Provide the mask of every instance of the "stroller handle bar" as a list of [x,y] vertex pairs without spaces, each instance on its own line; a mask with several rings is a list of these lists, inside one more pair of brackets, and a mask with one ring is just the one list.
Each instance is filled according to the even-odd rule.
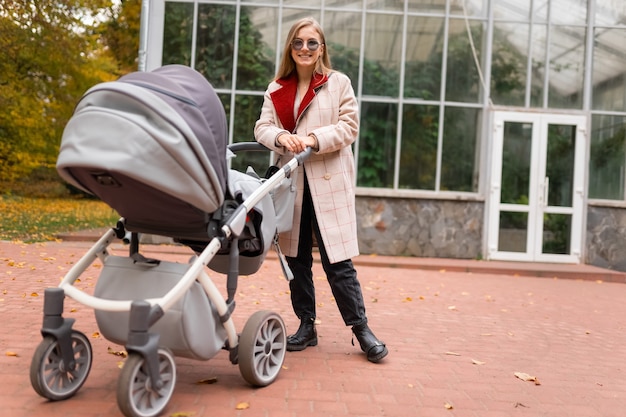
[[[254,141],[255,142],[249,141],[251,142],[238,142],[228,145],[228,149],[235,153],[246,151],[272,151],[264,145],[258,142]],[[302,165],[303,162],[309,157],[312,152],[312,148],[307,147],[304,151],[294,156],[298,162],[298,165]]]
[[[246,215],[267,193],[267,189],[274,189],[284,178],[288,178],[295,169],[303,164],[305,160],[309,158],[312,152],[311,148],[307,147],[304,151],[296,155],[276,173],[269,178],[265,180],[264,184],[256,190],[249,196],[245,200],[235,211],[222,229],[226,236],[228,237],[232,234],[237,237],[243,232],[245,225]],[[236,153],[240,151],[267,151],[270,149],[257,142],[239,142],[231,144],[228,148],[232,151]]]

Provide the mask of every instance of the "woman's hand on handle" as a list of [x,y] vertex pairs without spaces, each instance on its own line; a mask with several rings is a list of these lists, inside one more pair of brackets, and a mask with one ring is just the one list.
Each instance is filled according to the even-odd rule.
[[284,147],[289,151],[295,154],[303,152],[307,147],[311,147],[312,149],[317,150],[318,146],[317,138],[313,135],[305,136],[300,136],[293,134],[285,134],[280,135],[277,139],[278,144]]

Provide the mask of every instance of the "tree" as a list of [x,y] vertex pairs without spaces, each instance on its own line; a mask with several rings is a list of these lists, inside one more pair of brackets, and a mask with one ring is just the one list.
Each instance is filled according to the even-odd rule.
[[60,2],[53,0],[0,0],[0,106],[3,110],[0,114],[0,181],[13,181],[28,174],[38,167],[50,167],[54,166],[63,129],[81,95],[90,87],[99,82],[111,79],[114,61],[102,50],[95,29],[99,26],[98,13],[111,5],[111,0],[84,0],[73,2]]
[[109,18],[101,27],[99,31],[102,36],[102,40],[105,45],[117,62],[119,76],[138,70],[138,58],[141,16],[142,0],[122,0],[119,4],[111,6],[108,11]]

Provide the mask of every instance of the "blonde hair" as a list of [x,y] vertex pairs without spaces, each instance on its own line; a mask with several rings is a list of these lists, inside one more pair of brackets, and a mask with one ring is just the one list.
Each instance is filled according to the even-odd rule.
[[300,30],[305,27],[312,26],[318,33],[320,37],[320,43],[322,47],[322,52],[316,64],[315,72],[326,75],[330,73],[332,69],[326,45],[325,36],[320,24],[313,17],[305,17],[295,22],[290,29],[285,42],[281,60],[275,79],[285,78],[292,74],[295,70],[296,66],[291,54],[291,44]]

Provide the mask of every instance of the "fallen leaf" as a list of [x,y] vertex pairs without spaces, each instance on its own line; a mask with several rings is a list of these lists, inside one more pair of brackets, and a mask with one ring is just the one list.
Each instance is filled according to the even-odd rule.
[[241,402],[237,404],[235,408],[237,410],[244,410],[249,408],[250,407],[249,403],[245,402]]
[[170,417],[189,417],[194,415],[196,413],[192,412],[175,412],[170,415]]
[[446,409],[451,410],[454,408],[452,404],[448,403],[445,403],[444,406]]
[[535,385],[540,385],[540,383],[536,377],[523,372],[515,372],[514,375],[518,378],[524,381],[530,382],[534,382]]
[[107,348],[107,353],[108,353],[115,356],[119,356],[125,358],[128,356],[127,352],[122,350],[123,351],[116,351],[109,347]]
[[8,351],[4,354],[6,354],[6,356],[13,357],[17,357],[19,356],[16,352]]
[[196,384],[208,384],[206,385],[217,383],[218,381],[217,377],[211,377],[209,378],[203,379],[196,382]]
[[411,302],[412,300],[412,298],[411,297],[407,297],[402,301],[405,302]]
[[448,352],[444,353],[447,355],[458,356],[462,356],[458,353],[454,352]]
[[38,293],[34,292],[32,294],[31,292],[31,297],[38,297],[39,295]]
[[472,360],[472,364],[477,365],[483,365],[487,362],[480,361],[473,359]]
[[448,309],[451,310],[456,310],[457,309],[456,306],[449,306]]
[[100,337],[100,333],[96,331],[97,332],[92,333],[92,338],[98,338]]

